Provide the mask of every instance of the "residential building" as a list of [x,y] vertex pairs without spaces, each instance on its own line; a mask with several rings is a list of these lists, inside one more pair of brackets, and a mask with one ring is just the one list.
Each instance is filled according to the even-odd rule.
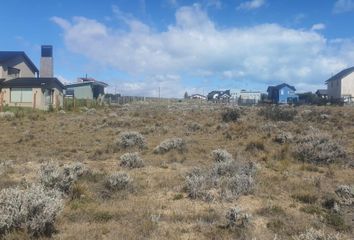
[[230,90],[226,90],[224,91],[214,91],[210,92],[207,96],[208,101],[221,102],[229,102],[231,97]]
[[205,100],[208,98],[206,96],[199,94],[193,94],[188,98],[192,99],[196,99]]
[[240,105],[254,105],[259,103],[261,99],[261,92],[255,91],[251,91],[241,90],[240,94],[239,92],[238,103]]
[[318,97],[322,99],[327,99],[328,97],[328,93],[327,89],[318,89],[315,93],[317,96]]
[[331,100],[336,101],[353,102],[354,94],[354,67],[352,67],[343,70],[330,78],[327,81],[326,79],[328,98]]
[[299,98],[297,94],[295,94],[296,90],[294,86],[291,86],[285,83],[274,86],[269,86],[267,90],[268,94],[268,98],[272,103],[283,104],[293,103],[298,102]]
[[[56,78],[54,78],[53,67],[52,65],[53,61],[47,61],[45,67],[53,71],[46,71],[46,77],[38,76],[38,70],[33,63],[24,52],[0,52],[0,72],[3,80],[0,83],[0,104],[4,105],[20,107],[30,107],[43,110],[47,110],[51,107],[59,107],[63,106],[63,93],[64,85]],[[52,46],[42,46],[41,53],[41,57],[49,58],[53,58],[52,53]],[[48,55],[48,49],[50,50]],[[41,63],[41,69],[43,66]]]
[[73,94],[76,99],[87,99],[92,100],[96,99],[105,94],[104,89],[104,88],[108,86],[109,85],[103,82],[99,81],[98,81],[92,78],[86,78],[79,78],[77,82],[69,84],[66,85],[66,93],[68,93]]

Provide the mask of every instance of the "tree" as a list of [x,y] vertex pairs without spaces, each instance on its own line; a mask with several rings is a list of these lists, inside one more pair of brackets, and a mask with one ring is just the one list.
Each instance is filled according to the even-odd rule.
[[189,97],[188,92],[185,92],[184,97],[184,99],[188,99]]

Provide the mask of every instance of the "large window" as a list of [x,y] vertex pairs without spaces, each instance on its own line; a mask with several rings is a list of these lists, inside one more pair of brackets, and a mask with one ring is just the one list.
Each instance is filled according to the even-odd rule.
[[9,77],[11,77],[15,78],[20,76],[20,70],[16,68],[8,67],[7,73]]
[[33,88],[12,88],[10,98],[11,98],[11,102],[18,103],[31,103],[33,98],[32,89]]

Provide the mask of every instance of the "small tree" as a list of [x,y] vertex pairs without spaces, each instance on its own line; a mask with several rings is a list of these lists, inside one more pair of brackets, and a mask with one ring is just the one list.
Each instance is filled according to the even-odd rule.
[[184,95],[184,99],[188,99],[189,97],[188,92],[185,92]]

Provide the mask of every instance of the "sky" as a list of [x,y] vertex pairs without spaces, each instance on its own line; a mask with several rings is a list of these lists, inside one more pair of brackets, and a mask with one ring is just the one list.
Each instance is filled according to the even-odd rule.
[[25,51],[39,68],[40,46],[44,44],[54,45],[54,66],[55,76],[63,82],[74,82],[79,77],[88,76],[106,82],[110,85],[108,92],[142,96],[158,96],[160,88],[161,97],[183,97],[184,92],[206,94],[212,90],[236,89],[266,91],[267,86],[279,84],[284,82],[295,86],[299,92],[312,91],[327,87],[323,84],[329,77],[346,68],[354,65],[354,0],[199,0],[194,1],[178,0],[29,0],[6,0],[6,10],[0,14],[0,50]]

